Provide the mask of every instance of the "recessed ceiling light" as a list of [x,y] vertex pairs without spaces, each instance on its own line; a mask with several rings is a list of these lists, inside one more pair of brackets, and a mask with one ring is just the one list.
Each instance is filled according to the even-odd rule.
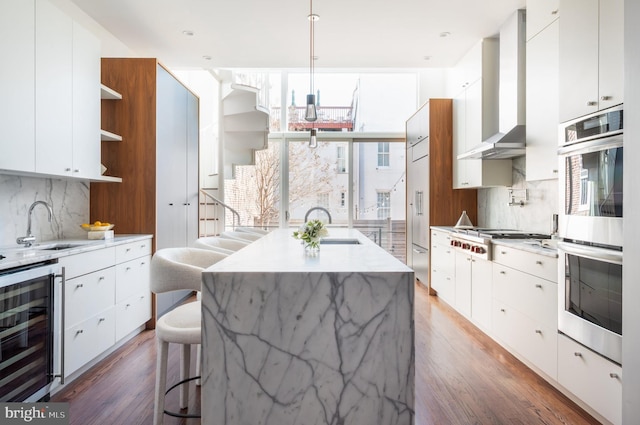
[[451,34],[450,32],[444,31],[439,34],[440,37],[444,38],[450,36]]
[[194,32],[191,30],[183,30],[182,33],[186,36],[194,36]]

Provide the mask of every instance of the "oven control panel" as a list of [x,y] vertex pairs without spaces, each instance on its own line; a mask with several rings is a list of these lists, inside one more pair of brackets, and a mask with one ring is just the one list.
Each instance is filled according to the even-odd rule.
[[489,246],[490,242],[479,238],[468,239],[468,238],[453,234],[451,237],[450,245],[456,250],[467,253],[475,257],[487,260],[491,260]]

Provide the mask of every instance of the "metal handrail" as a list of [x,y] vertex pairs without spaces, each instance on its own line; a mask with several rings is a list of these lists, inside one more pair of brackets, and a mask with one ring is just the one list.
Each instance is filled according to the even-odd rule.
[[231,211],[233,215],[232,224],[234,229],[236,228],[235,221],[235,217],[237,217],[238,224],[240,224],[240,216],[238,212],[234,209],[206,191],[205,189],[200,189],[200,192],[206,196],[206,197],[210,198],[215,202],[219,204],[225,208]]

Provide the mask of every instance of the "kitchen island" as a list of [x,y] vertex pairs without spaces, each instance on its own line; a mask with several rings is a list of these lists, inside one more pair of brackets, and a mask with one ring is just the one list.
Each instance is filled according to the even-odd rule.
[[292,238],[291,229],[278,229],[207,269],[203,274],[202,397],[202,424],[215,425],[414,424],[414,322],[413,318],[414,272],[355,229],[331,228],[329,237],[317,256],[306,256],[300,242]]

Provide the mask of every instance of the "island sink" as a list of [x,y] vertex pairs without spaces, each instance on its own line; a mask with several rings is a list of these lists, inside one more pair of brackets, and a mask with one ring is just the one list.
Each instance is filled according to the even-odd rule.
[[360,245],[361,243],[358,239],[354,238],[324,238],[320,240],[320,244],[331,245]]

